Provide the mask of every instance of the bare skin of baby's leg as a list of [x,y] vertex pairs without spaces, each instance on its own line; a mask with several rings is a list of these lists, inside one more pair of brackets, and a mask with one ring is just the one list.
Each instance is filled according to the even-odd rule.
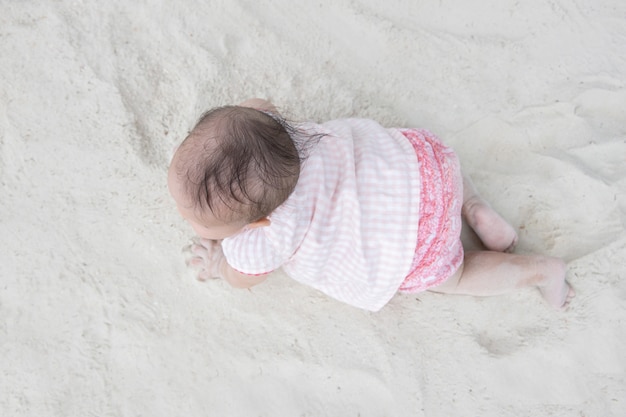
[[512,252],[518,241],[518,237],[513,227],[496,212],[491,207],[487,202],[480,197],[469,177],[464,176],[463,181],[463,199],[462,214],[468,224],[476,233],[484,245],[488,250],[500,252]]
[[488,250],[466,253],[464,263],[454,275],[442,284],[431,290],[437,292],[481,296],[500,295],[520,288],[537,287],[546,301],[552,306],[564,308],[576,294],[565,279],[566,265],[561,259],[535,255],[520,255],[508,253],[516,245],[518,238],[514,229],[479,196],[470,180],[464,178],[464,200],[462,212],[468,224],[476,233]]
[[566,266],[562,259],[533,255],[529,256],[490,251],[466,252],[464,263],[454,275],[439,286],[432,288],[434,292],[480,296],[488,296],[505,294],[519,288],[535,287],[539,289],[544,299],[551,305],[555,307],[565,307],[574,295],[574,291],[565,280]]

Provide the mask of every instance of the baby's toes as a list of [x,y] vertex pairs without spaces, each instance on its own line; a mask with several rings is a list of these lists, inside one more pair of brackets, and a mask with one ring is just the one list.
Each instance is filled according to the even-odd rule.
[[504,250],[504,252],[509,253],[513,253],[515,249],[517,246],[519,238],[518,238],[517,234],[515,234],[513,240],[509,246]]

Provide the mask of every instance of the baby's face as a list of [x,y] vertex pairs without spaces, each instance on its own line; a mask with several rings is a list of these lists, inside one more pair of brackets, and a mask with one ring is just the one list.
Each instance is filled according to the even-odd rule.
[[181,181],[171,171],[168,177],[168,187],[170,192],[176,203],[178,210],[183,218],[189,223],[196,234],[200,237],[212,240],[221,240],[228,237],[233,236],[244,230],[246,224],[241,222],[229,223],[225,223],[217,218],[208,210],[202,213],[194,206],[189,204],[189,199],[185,196]]

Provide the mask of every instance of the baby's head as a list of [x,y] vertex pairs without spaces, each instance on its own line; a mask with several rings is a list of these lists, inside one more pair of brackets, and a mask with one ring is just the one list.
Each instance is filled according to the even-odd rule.
[[234,235],[246,227],[257,227],[269,224],[268,215],[286,200],[295,187],[300,173],[300,157],[291,136],[293,130],[279,117],[246,107],[228,106],[214,109],[204,114],[188,136],[175,152],[168,173],[168,187],[182,215],[192,226],[198,235],[210,239],[221,239]]

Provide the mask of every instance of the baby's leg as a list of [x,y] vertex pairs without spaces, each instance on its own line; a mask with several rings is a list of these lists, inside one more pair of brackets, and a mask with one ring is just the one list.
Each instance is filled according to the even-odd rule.
[[486,248],[490,250],[501,252],[511,252],[517,244],[518,238],[517,234],[511,225],[496,212],[491,207],[488,203],[479,196],[471,180],[467,176],[463,176],[463,183],[464,190],[462,212],[468,224],[476,233]]
[[556,307],[565,307],[576,294],[565,279],[566,265],[561,259],[541,256],[529,256],[487,251],[478,252],[470,252],[465,255],[464,263],[454,276],[431,290],[436,292],[480,296],[487,296],[503,294],[519,288],[532,287],[537,287],[546,301]]

